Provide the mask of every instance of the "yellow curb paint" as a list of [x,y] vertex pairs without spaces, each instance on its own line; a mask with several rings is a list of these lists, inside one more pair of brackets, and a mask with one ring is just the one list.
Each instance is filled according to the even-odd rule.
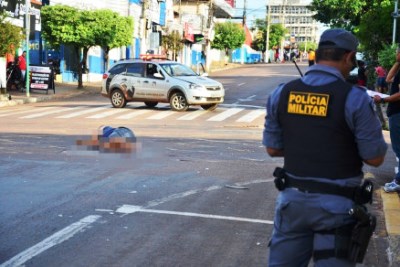
[[386,228],[388,232],[388,234],[393,235],[400,235],[400,223],[399,219],[400,217],[400,201],[398,193],[386,193],[382,188],[380,191],[383,205],[384,215],[385,213]]

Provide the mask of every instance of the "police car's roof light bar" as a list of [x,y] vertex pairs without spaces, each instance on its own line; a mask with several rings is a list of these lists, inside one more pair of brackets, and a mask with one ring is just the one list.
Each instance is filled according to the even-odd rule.
[[157,59],[166,60],[167,59],[166,55],[162,55],[148,54],[140,54],[140,59],[147,61],[154,60],[152,59]]

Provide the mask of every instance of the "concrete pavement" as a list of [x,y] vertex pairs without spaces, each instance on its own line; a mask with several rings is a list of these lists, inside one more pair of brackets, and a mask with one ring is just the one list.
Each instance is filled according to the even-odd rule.
[[[369,252],[375,255],[387,255],[387,260],[390,266],[400,266],[400,201],[398,193],[385,193],[381,188],[375,190],[375,197],[382,199],[382,206],[375,210],[383,213],[385,223],[381,226],[385,229],[377,229],[376,234],[381,235],[387,234],[388,243],[386,247],[381,247],[371,242]],[[4,98],[0,98],[0,110],[8,109],[6,107],[22,104],[47,101],[72,97],[84,94],[100,94],[101,88],[101,82],[93,83],[83,83],[84,87],[78,90],[76,81],[75,83],[56,83],[55,90],[55,94],[52,89],[47,92],[43,90],[31,90],[28,98],[26,92],[12,91],[8,92],[12,99]],[[373,179],[377,188],[382,187],[384,183],[389,182],[394,175],[394,169],[397,164],[396,159],[390,146],[390,139],[388,131],[383,131],[386,141],[389,145],[389,149],[384,166],[377,169],[366,167],[366,177]],[[230,68],[240,66],[239,63],[225,67]],[[372,265],[363,265],[367,267]]]

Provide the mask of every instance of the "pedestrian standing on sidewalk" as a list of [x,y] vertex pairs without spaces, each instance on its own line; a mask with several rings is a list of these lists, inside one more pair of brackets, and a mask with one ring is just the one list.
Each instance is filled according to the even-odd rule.
[[387,86],[386,79],[386,70],[380,65],[376,67],[375,70],[377,77],[376,83],[377,89],[378,92],[382,93],[386,93]]
[[[263,134],[263,144],[271,157],[284,157],[284,167],[275,169],[275,185],[280,192],[276,201],[273,232],[270,242],[269,267],[280,266],[307,266],[312,257],[316,266],[331,266],[352,267],[356,265],[355,260],[349,256],[349,244],[356,220],[349,213],[356,203],[361,206],[366,202],[356,198],[353,192],[360,189],[363,178],[363,163],[376,167],[382,164],[387,148],[382,132],[380,123],[373,110],[373,101],[366,93],[364,88],[347,83],[346,79],[355,65],[358,42],[354,35],[342,29],[328,29],[321,35],[316,55],[316,64],[310,67],[303,77],[278,86],[267,100],[267,112]],[[368,199],[372,200],[372,190],[370,186]]]
[[[24,52],[19,56],[18,61],[19,59],[19,67],[21,71],[22,75],[22,79],[25,83],[26,79],[26,71],[27,67],[26,60],[26,51],[22,51]],[[22,86],[25,87],[25,84]]]
[[315,51],[313,49],[309,49],[308,54],[308,59],[309,67],[315,64]]
[[[396,156],[396,157],[400,159],[400,47],[398,47],[396,53],[396,61],[392,67],[387,75],[386,80],[387,83],[391,83],[390,96],[385,98],[382,98],[378,95],[374,97],[375,103],[388,103],[387,111],[387,115],[389,119],[389,124],[390,136],[393,150]],[[398,165],[398,171],[394,178],[392,182],[386,183],[384,187],[384,191],[389,193],[392,192],[400,192],[400,162]]]

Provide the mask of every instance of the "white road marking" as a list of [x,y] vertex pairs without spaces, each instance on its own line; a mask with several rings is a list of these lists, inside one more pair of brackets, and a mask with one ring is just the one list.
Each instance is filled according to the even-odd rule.
[[102,216],[94,215],[90,215],[70,225],[59,231],[35,245],[20,253],[9,260],[0,265],[0,267],[4,267],[21,266],[26,262],[43,252],[50,248],[63,242],[71,238],[76,234],[81,232],[87,228],[93,223],[98,220]]
[[237,120],[235,121],[240,122],[251,122],[257,118],[262,115],[265,115],[265,110],[254,110],[250,112],[243,116]]
[[180,120],[192,120],[206,113],[208,111],[204,110],[196,110],[198,111],[191,112],[177,119]]
[[8,111],[5,113],[0,114],[0,117],[4,117],[6,116],[19,114],[28,113],[32,113],[36,111],[40,111],[40,112],[51,109],[55,109],[58,107],[39,107],[41,108],[37,108],[33,109],[31,108],[27,110],[17,111]]
[[100,113],[90,116],[89,116],[85,118],[94,119],[98,119],[107,117],[118,113],[125,112],[127,111],[124,109],[113,109]]
[[147,119],[154,120],[160,120],[165,118],[175,113],[174,111],[164,111],[162,112],[161,112],[147,118]]
[[232,116],[244,110],[243,108],[231,108],[233,109],[229,109],[219,114],[208,119],[207,121],[222,121],[227,118]]
[[241,83],[237,85],[239,86],[238,87],[242,86],[243,85],[247,83]]
[[116,119],[129,119],[142,115],[146,113],[148,113],[152,110],[134,110],[127,114],[117,117]]
[[253,96],[250,96],[246,98],[242,99],[238,99],[240,103],[241,102],[246,102],[253,101],[253,98],[257,96],[255,95],[251,95]]
[[33,114],[21,117],[19,118],[24,119],[28,119],[41,117],[52,114],[60,113],[62,112],[75,110],[82,107],[68,107],[68,108],[52,110],[38,113]]
[[86,107],[89,109],[87,109],[69,114],[57,117],[55,118],[70,118],[75,117],[89,113],[96,112],[112,107],[109,105],[106,106],[103,106],[94,108],[90,107]]
[[273,223],[273,221],[268,220],[252,219],[240,217],[226,216],[207,214],[188,212],[182,212],[162,210],[149,209],[145,209],[139,206],[129,205],[123,205],[123,206],[116,210],[116,212],[125,214],[129,214],[138,212],[162,214],[175,215],[193,217],[224,220],[237,221],[256,223],[270,224],[271,226]]

